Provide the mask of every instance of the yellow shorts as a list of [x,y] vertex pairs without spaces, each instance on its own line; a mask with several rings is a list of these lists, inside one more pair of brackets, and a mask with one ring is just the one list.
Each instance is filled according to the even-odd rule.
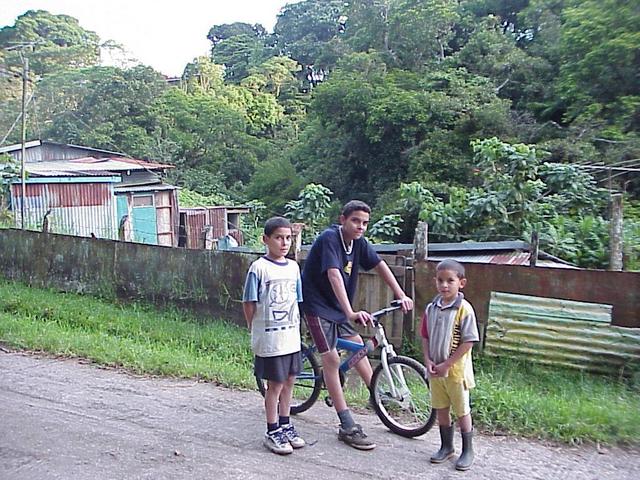
[[466,388],[463,381],[453,379],[452,377],[438,377],[434,378],[430,378],[431,400],[433,409],[441,409],[451,407],[458,418],[471,413],[469,397],[469,389]]

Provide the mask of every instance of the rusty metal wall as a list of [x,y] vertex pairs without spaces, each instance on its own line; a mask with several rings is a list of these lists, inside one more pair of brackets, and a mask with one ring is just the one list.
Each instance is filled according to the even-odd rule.
[[208,225],[211,225],[213,228],[213,238],[217,239],[225,236],[228,232],[227,220],[226,207],[208,207]]
[[203,207],[181,208],[179,213],[186,214],[187,223],[185,229],[187,239],[186,248],[197,249],[204,249],[204,231],[206,226],[211,226],[212,230],[211,235],[212,239],[218,239],[225,236],[229,233],[227,222],[227,207],[222,206],[220,207]]
[[186,237],[186,243],[185,247],[189,249],[204,249],[204,228],[207,223],[207,213],[205,209],[199,209],[194,208],[190,209],[180,209],[181,216],[184,218],[185,223],[184,225]]
[[[597,270],[578,270],[546,267],[542,268],[511,265],[465,264],[467,283],[464,289],[465,295],[474,306],[481,327],[487,323],[490,297],[492,291],[597,303],[613,305],[612,324],[619,326],[640,328],[640,273]],[[414,265],[416,280],[416,303],[420,313],[437,292],[434,281],[436,262],[418,262]]]
[[[25,190],[25,228],[33,230],[42,230],[46,213],[51,210],[47,218],[49,232],[88,237],[92,234],[100,238],[117,239],[116,206],[112,183],[27,183]],[[20,227],[21,217],[22,188],[20,184],[12,184],[11,189],[11,201],[16,226]]]
[[631,373],[640,366],[640,329],[621,328],[610,325],[612,309],[611,305],[493,292],[491,296],[484,351],[487,355],[516,358],[599,373],[623,375]]

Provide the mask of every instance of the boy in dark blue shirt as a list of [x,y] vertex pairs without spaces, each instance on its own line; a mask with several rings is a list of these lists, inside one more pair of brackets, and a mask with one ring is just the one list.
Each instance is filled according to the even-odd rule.
[[[352,303],[357,287],[357,278],[360,267],[364,270],[375,269],[394,293],[395,298],[400,300],[405,313],[413,309],[413,301],[403,291],[388,266],[378,255],[364,237],[371,210],[366,203],[353,199],[343,207],[339,225],[333,225],[320,234],[313,244],[305,263],[302,278],[305,315],[310,332],[321,355],[325,382],[340,421],[338,438],[352,447],[363,450],[371,450],[376,446],[363,432],[361,426],[355,423],[345,401],[339,376],[340,358],[336,349],[338,337],[356,342],[364,343],[350,322],[358,322],[365,325],[373,319],[367,311],[353,311]],[[373,369],[365,356],[355,367],[366,385],[370,385]]]

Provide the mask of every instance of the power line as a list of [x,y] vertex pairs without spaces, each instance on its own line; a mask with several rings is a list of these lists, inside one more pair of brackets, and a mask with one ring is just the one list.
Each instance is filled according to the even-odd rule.
[[[7,133],[0,142],[0,145],[4,144],[6,140],[12,132],[15,127],[17,123],[22,117],[22,112],[18,112],[20,113],[18,115],[9,129]],[[26,103],[25,108],[28,108],[29,105],[34,96],[35,91],[32,91],[30,96]]]

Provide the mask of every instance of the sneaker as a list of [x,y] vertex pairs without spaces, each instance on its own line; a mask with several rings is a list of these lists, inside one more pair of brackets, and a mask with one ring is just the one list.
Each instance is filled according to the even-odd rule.
[[281,425],[283,434],[288,440],[291,446],[295,449],[304,447],[306,444],[305,440],[301,437],[300,437],[295,428],[293,424]]
[[288,439],[283,432],[282,428],[278,428],[277,430],[270,432],[266,433],[263,441],[263,445],[268,449],[273,452],[278,454],[283,455],[289,454],[293,452],[293,448],[289,442]]
[[347,429],[339,428],[338,435],[338,439],[357,449],[364,450],[370,450],[375,448],[376,444],[367,438],[367,435],[363,432],[362,428],[359,424],[355,424],[353,427]]

